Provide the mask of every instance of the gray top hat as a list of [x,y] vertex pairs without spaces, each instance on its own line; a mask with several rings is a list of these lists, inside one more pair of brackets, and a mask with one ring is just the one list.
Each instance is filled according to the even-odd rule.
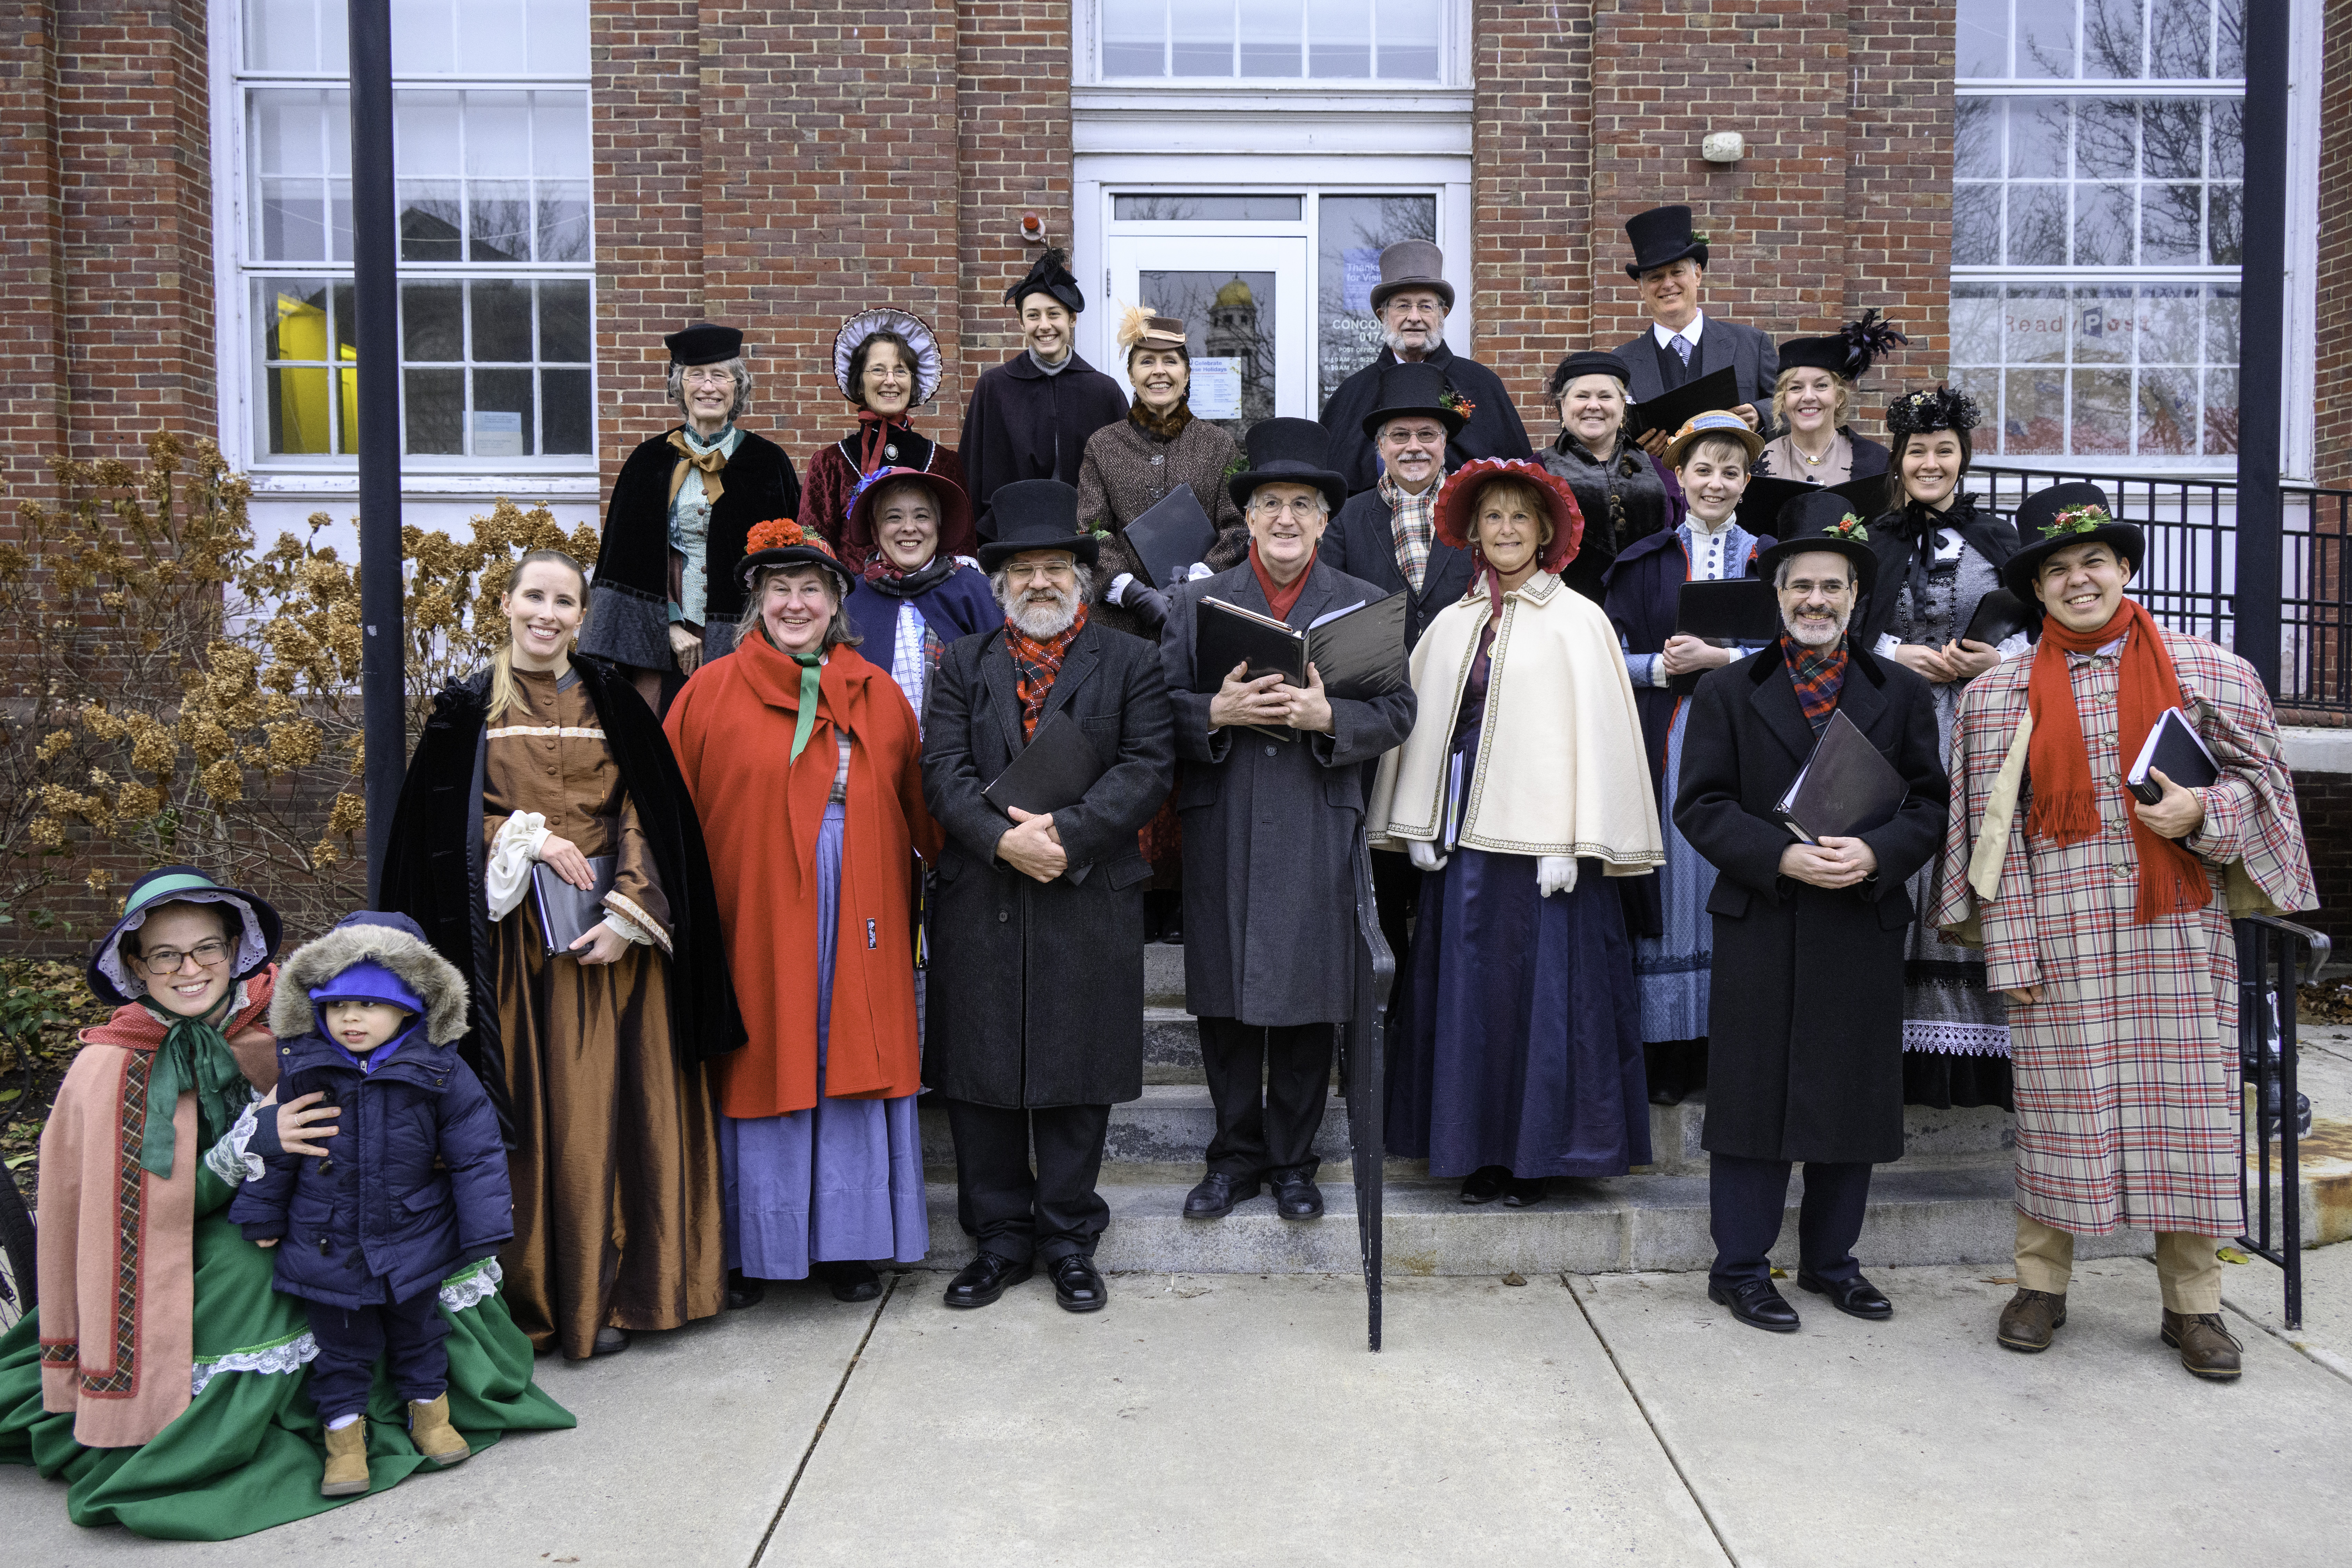
[[1454,289],[1443,278],[1443,253],[1435,244],[1421,240],[1406,240],[1386,247],[1380,255],[1381,280],[1370,293],[1371,310],[1377,314],[1391,295],[1409,288],[1428,288],[1436,292],[1448,311],[1454,303]]

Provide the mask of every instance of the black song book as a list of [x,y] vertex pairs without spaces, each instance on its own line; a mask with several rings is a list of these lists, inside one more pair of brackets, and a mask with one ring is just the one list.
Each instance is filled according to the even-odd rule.
[[1697,414],[1714,411],[1729,411],[1741,403],[1737,374],[1731,367],[1725,367],[1653,398],[1632,405],[1627,415],[1627,429],[1637,437],[1652,430],[1663,430],[1670,436]]
[[2018,596],[2005,589],[1996,588],[1982,595],[1963,636],[1965,640],[1995,647],[2011,637],[2027,629],[2029,618],[2027,608]]
[[1188,483],[1178,483],[1169,494],[1125,527],[1125,536],[1150,574],[1149,587],[1163,590],[1174,585],[1174,574],[1202,560],[1218,535],[1214,526]]
[[2219,780],[2220,765],[2183,710],[2177,707],[2167,710],[2151,728],[2137,758],[2125,777],[2126,787],[2141,802],[2153,805],[2163,799],[2163,787],[2149,777],[2151,770],[2160,771],[2174,784],[2185,789],[2210,787]]
[[[1702,638],[1721,646],[1768,643],[1778,637],[1780,624],[1776,595],[1769,583],[1759,579],[1737,578],[1713,581],[1689,581],[1680,585],[1675,633]],[[1694,691],[1703,670],[1672,676],[1669,688],[1678,696]]]
[[1785,826],[1801,842],[1817,845],[1823,837],[1851,837],[1880,827],[1893,819],[1908,792],[1905,780],[1843,711],[1833,713],[1807,763],[1778,803],[1777,813]]
[[1286,684],[1305,687],[1307,665],[1311,661],[1321,675],[1328,699],[1366,700],[1401,689],[1408,679],[1404,642],[1408,596],[1402,591],[1382,599],[1351,605],[1324,617],[1303,632],[1264,615],[1208,596],[1197,605],[1193,690],[1213,694],[1236,664],[1246,664],[1248,679],[1279,673]]
[[567,953],[572,944],[605,918],[602,900],[614,888],[617,868],[617,856],[587,857],[593,885],[588,890],[575,888],[544,862],[535,862],[531,868],[532,892],[540,920],[546,956]]
[[982,789],[982,798],[1009,817],[1013,807],[1039,816],[1077,805],[1106,769],[1093,743],[1065,710],[1046,715],[1025,747],[993,782]]

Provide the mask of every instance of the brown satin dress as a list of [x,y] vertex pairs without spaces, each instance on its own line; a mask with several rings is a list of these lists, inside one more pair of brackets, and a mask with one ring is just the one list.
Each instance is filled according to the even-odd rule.
[[485,856],[512,813],[535,811],[586,857],[619,857],[607,908],[657,936],[653,945],[635,942],[610,966],[545,955],[536,904],[529,895],[492,928],[493,966],[517,1143],[510,1161],[516,1236],[500,1254],[509,1311],[540,1350],[558,1345],[568,1358],[586,1358],[600,1327],[664,1331],[719,1312],[725,1300],[721,1198],[715,1110],[700,1067],[679,1064],[669,1029],[668,905],[593,707],[576,677],[513,672],[525,713],[510,706],[488,729],[484,812]]

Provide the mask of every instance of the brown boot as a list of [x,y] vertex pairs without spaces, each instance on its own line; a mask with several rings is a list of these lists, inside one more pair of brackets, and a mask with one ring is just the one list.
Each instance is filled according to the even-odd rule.
[[411,1401],[408,1405],[412,1441],[423,1456],[438,1467],[451,1466],[470,1457],[470,1447],[449,1422],[446,1391],[429,1402]]
[[2219,1313],[2182,1315],[2167,1309],[2163,1311],[2160,1336],[2166,1345],[2177,1349],[2183,1367],[2197,1377],[2216,1382],[2238,1379],[2242,1372],[2242,1343],[2227,1331]]
[[370,1475],[366,1449],[366,1422],[364,1416],[340,1428],[331,1428],[324,1433],[327,1457],[320,1491],[322,1497],[340,1497],[362,1494],[370,1490]]
[[2021,1288],[2003,1310],[1999,1321],[1998,1339],[2002,1347],[2024,1352],[2039,1352],[2051,1347],[2055,1331],[2066,1322],[2065,1296]]

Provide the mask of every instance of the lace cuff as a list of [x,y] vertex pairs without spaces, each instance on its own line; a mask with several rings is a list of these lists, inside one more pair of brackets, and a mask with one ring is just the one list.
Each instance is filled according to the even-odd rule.
[[650,923],[650,916],[643,909],[616,892],[607,894],[604,903],[605,923],[632,943],[658,947],[667,953],[670,948],[667,937]]
[[484,875],[489,919],[501,920],[520,903],[529,884],[530,868],[550,832],[543,814],[520,812],[511,815],[496,837]]
[[205,1165],[226,1184],[236,1185],[265,1174],[262,1158],[247,1151],[257,1129],[258,1099],[249,1101],[230,1131],[207,1151],[204,1158]]
[[497,1293],[502,1279],[502,1268],[494,1256],[450,1277],[439,1287],[438,1299],[445,1309],[453,1312],[472,1308]]
[[220,1373],[240,1372],[271,1374],[299,1372],[317,1356],[319,1348],[312,1334],[307,1331],[289,1339],[267,1345],[229,1352],[213,1358],[196,1357],[191,1364],[191,1397],[201,1395],[208,1383]]

